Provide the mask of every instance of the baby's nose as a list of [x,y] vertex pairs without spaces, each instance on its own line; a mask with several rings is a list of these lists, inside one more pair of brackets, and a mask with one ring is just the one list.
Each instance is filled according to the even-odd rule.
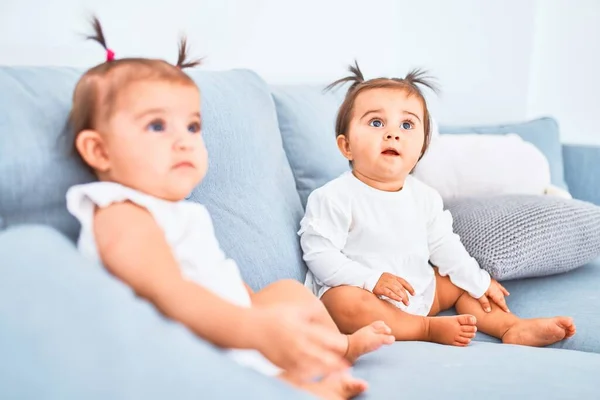
[[393,140],[391,139],[398,140],[400,139],[399,135],[395,134],[393,135],[389,133],[386,135],[386,139],[389,140]]
[[180,150],[188,150],[193,148],[194,146],[194,142],[190,134],[187,135],[179,138],[175,141],[175,147]]

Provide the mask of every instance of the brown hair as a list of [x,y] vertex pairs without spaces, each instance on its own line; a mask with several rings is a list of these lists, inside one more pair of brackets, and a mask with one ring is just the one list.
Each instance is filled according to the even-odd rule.
[[340,135],[347,135],[356,99],[361,92],[371,89],[386,88],[400,89],[406,91],[409,96],[415,95],[422,102],[424,110],[423,120],[425,135],[424,142],[419,161],[429,146],[431,135],[431,124],[429,112],[426,101],[421,90],[418,85],[426,87],[437,93],[438,91],[437,85],[432,82],[433,78],[427,76],[427,72],[419,69],[415,69],[411,71],[403,78],[385,78],[383,77],[365,80],[363,75],[356,61],[355,64],[348,67],[352,75],[337,80],[326,87],[325,90],[329,90],[342,83],[353,82],[348,89],[343,102],[338,111],[335,127],[336,137]]
[[101,25],[97,18],[93,17],[91,22],[94,30],[94,35],[87,36],[86,39],[97,41],[107,52],[107,60],[85,72],[78,81],[73,94],[72,105],[68,121],[68,127],[73,136],[73,147],[76,152],[74,143],[79,133],[84,130],[91,129],[97,129],[98,121],[107,119],[111,115],[118,93],[132,83],[144,80],[163,80],[196,86],[195,82],[181,69],[199,66],[202,60],[187,60],[188,45],[185,36],[180,40],[177,63],[173,65],[163,60],[142,58],[126,58],[114,60],[114,54],[107,45]]

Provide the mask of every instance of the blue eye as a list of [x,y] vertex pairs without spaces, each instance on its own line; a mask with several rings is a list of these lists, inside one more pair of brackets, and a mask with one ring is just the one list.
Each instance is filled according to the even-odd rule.
[[413,124],[410,122],[404,121],[401,125],[402,128],[406,130],[409,130],[413,128]]
[[369,124],[370,126],[378,128],[383,127],[384,124],[383,123],[380,119],[374,119],[369,122]]
[[201,128],[200,123],[196,122],[192,123],[188,126],[188,131],[191,133],[196,133],[200,132]]
[[165,129],[165,125],[163,121],[154,121],[150,123],[147,128],[149,131],[156,132],[163,132]]

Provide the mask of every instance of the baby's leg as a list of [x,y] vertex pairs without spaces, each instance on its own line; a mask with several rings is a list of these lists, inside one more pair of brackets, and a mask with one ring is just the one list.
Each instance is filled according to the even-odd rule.
[[297,382],[294,377],[284,373],[278,376],[281,379],[322,399],[331,400],[343,400],[350,399],[364,392],[367,388],[367,383],[364,381],[343,373],[333,374],[326,377],[319,381],[313,382]]
[[469,343],[470,339],[475,334],[475,318],[468,315],[445,317],[429,317],[407,314],[388,302],[380,299],[372,293],[357,287],[344,286],[329,289],[323,296],[322,300],[333,319],[343,333],[353,333],[361,327],[378,320],[382,320],[391,328],[396,340],[415,341],[428,341],[459,346],[463,346]]
[[[274,283],[255,293],[251,294],[252,303],[255,305],[265,305],[287,303],[297,304],[305,306],[316,307],[319,311],[316,317],[315,322],[339,332],[338,328],[325,308],[323,304],[311,291],[295,280],[282,280]],[[391,330],[381,321],[372,321],[372,323],[363,325],[355,332],[343,339],[348,341],[345,357],[350,363],[354,363],[358,357],[364,354],[375,350],[383,345],[392,343],[394,339],[390,336]]]
[[[467,313],[476,317],[478,330],[500,339],[505,343],[535,346],[545,346],[575,335],[575,327],[571,318],[565,317],[530,319],[522,319],[511,313],[506,313],[491,301],[492,311],[487,314],[483,309],[480,302],[472,297],[467,293],[454,286],[448,277],[439,276],[436,270],[437,288],[437,293],[452,293],[457,291],[461,292],[455,306],[458,313]],[[437,310],[432,309],[432,314],[451,307],[450,303],[441,304]]]

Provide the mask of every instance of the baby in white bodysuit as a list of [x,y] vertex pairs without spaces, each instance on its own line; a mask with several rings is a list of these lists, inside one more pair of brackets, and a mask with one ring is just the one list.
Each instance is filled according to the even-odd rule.
[[107,48],[99,22],[95,20],[93,38],[107,50],[107,60],[84,73],[75,88],[69,122],[76,152],[98,178],[97,182],[71,187],[67,194],[67,208],[82,224],[77,248],[86,256],[96,261],[166,316],[186,326],[197,335],[222,348],[239,363],[286,382],[325,399],[339,400],[353,397],[366,389],[366,382],[351,377],[345,370],[361,355],[393,342],[389,327],[379,320],[350,335],[341,334],[320,301],[299,282],[289,280],[276,282],[255,292],[245,284],[236,263],[224,254],[215,235],[210,216],[205,206],[184,199],[204,178],[208,165],[207,151],[201,134],[200,89],[182,69],[198,63],[186,61],[185,41],[181,42],[178,62],[175,66],[162,60],[139,58],[114,59],[114,53]]
[[[350,333],[372,320],[384,320],[391,328],[397,340],[421,340],[459,346],[467,346],[475,336],[478,329],[507,343],[537,346],[547,345],[575,335],[575,325],[570,317],[522,319],[509,312],[505,299],[509,292],[488,274],[466,250],[452,228],[452,217],[443,207],[442,199],[436,191],[409,174],[426,151],[431,135],[430,115],[420,85],[436,90],[421,70],[412,71],[404,78],[381,78],[365,80],[356,64],[350,68],[352,75],[334,82],[330,87],[345,82],[352,82],[338,113],[336,124],[337,146],[351,165],[351,170],[312,192],[309,197],[299,231],[304,257],[309,269],[305,284],[322,300],[342,332]],[[438,313],[455,306],[460,316],[437,317]]]

